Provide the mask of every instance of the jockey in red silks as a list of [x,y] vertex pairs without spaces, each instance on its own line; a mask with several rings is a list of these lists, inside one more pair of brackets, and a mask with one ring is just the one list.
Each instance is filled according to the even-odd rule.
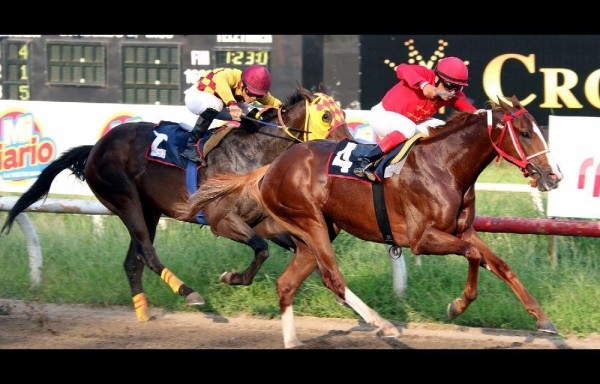
[[354,171],[358,176],[367,178],[372,181],[376,179],[372,172],[374,162],[403,142],[413,136],[420,127],[422,122],[426,122],[433,126],[443,124],[441,120],[431,118],[441,107],[450,106],[462,111],[475,112],[476,108],[468,101],[462,90],[468,83],[468,70],[463,61],[455,57],[448,57],[440,60],[433,70],[417,64],[400,64],[396,70],[397,76],[400,81],[386,93],[382,101],[373,107],[370,114],[370,124],[375,133],[384,138],[361,161],[360,166]]
[[185,91],[185,103],[188,109],[199,117],[190,135],[186,149],[181,156],[195,162],[205,164],[197,152],[196,145],[198,141],[209,128],[218,113],[227,105],[233,120],[239,120],[243,112],[252,108],[251,103],[258,102],[264,105],[272,105],[279,108],[283,103],[270,94],[271,76],[267,68],[259,65],[251,65],[242,71],[234,68],[219,68],[211,70],[202,75],[196,84]]

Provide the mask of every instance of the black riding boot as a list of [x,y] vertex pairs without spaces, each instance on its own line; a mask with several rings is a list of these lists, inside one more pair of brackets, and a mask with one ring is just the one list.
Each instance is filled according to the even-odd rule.
[[360,177],[367,177],[370,181],[374,181],[377,179],[373,173],[374,167],[374,163],[384,154],[379,145],[377,145],[369,151],[361,160],[360,166],[354,170],[355,174]]
[[204,166],[206,166],[206,162],[204,160],[199,154],[196,148],[197,143],[204,135],[212,123],[215,117],[219,112],[212,108],[208,108],[199,116],[197,121],[195,125],[190,134],[188,141],[186,150],[181,154],[181,156],[188,159],[193,162],[200,163]]

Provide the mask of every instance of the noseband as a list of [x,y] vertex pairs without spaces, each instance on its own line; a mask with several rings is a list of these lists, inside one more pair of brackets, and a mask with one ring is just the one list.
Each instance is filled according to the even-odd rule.
[[[503,158],[519,167],[525,177],[530,176],[530,171],[527,169],[530,164],[529,160],[536,157],[549,152],[549,149],[544,150],[529,156],[526,156],[517,138],[517,135],[512,124],[512,120],[523,114],[529,112],[523,108],[511,114],[504,113],[504,126],[496,144],[492,138],[493,120],[492,110],[487,110],[487,116],[488,134],[494,148],[497,152],[499,157]],[[509,132],[513,145],[519,155],[520,159],[518,159],[508,154],[499,147],[507,131]]]

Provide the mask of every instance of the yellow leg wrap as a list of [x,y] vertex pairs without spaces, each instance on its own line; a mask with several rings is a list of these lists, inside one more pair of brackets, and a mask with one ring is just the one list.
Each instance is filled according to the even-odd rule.
[[133,299],[134,306],[136,313],[138,321],[143,322],[149,321],[150,317],[147,312],[148,306],[145,294],[141,293],[134,296]]
[[184,283],[167,268],[164,268],[161,274],[161,278],[170,286],[174,293],[178,293],[180,286],[184,284]]

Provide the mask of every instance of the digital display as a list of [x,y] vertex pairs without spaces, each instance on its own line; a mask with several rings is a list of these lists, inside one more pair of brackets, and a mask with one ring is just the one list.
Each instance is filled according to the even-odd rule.
[[266,50],[238,49],[220,49],[214,51],[215,55],[215,61],[216,67],[232,67],[242,69],[255,64],[264,66],[268,68],[269,66],[269,58],[270,52]]
[[29,63],[29,44],[22,41],[8,41],[4,47],[4,73],[1,75],[4,77],[3,98],[22,100],[30,100],[29,73],[30,68]]

